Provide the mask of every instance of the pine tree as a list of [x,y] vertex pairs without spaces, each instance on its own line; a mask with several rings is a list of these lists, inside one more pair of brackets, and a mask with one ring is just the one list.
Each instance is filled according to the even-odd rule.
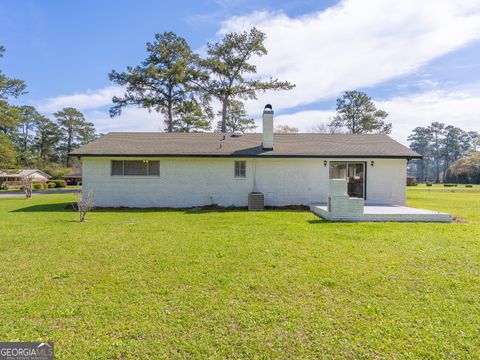
[[375,105],[369,96],[362,92],[354,90],[355,91],[346,91],[342,97],[338,98],[336,102],[337,104],[336,108],[337,114],[333,119],[330,125],[335,128],[346,128],[349,132],[354,134],[361,133],[380,133],[389,134],[392,129],[392,124],[386,123],[384,121],[388,115],[385,111],[377,109]]
[[[237,100],[230,101],[229,107],[227,113],[225,128],[226,132],[233,132],[237,131],[246,132],[252,130],[257,127],[253,118],[249,117],[246,111],[243,103]],[[222,120],[220,120],[217,125],[217,130],[222,132]],[[221,115],[221,112],[218,114]]]
[[156,34],[153,42],[147,44],[148,57],[139,66],[127,68],[125,72],[117,72],[113,70],[109,75],[110,80],[119,85],[126,87],[126,93],[121,97],[115,97],[111,100],[116,105],[111,108],[110,113],[112,117],[120,114],[123,107],[131,105],[135,105],[164,114],[165,118],[165,131],[174,132],[175,109],[182,109],[182,102],[188,100],[186,96],[191,95],[191,90],[188,85],[191,78],[196,75],[192,68],[193,54],[186,40],[171,32],[166,32],[162,34]]
[[196,78],[192,79],[198,90],[209,96],[215,97],[222,103],[220,132],[227,132],[227,118],[232,100],[239,99],[256,99],[259,92],[264,92],[268,90],[288,90],[296,86],[288,82],[271,78],[265,81],[250,78],[252,74],[256,74],[257,68],[250,61],[253,56],[263,56],[267,54],[267,50],[264,45],[265,33],[253,28],[248,32],[227,34],[220,42],[207,44],[207,53],[205,58],[198,57],[196,62],[198,73]]
[[71,162],[68,155],[69,153],[80,146],[89,142],[95,138],[95,131],[93,123],[87,122],[81,112],[76,109],[71,107],[67,107],[62,110],[55,113],[54,114],[61,133],[61,144],[60,148],[62,152],[62,159],[68,168]]

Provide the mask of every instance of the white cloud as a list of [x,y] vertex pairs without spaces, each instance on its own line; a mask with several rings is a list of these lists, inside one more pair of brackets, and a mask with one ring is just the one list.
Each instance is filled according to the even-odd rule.
[[120,86],[108,86],[101,89],[95,90],[88,90],[84,93],[78,93],[71,95],[53,97],[39,103],[38,108],[40,111],[50,113],[60,110],[65,107],[74,107],[82,111],[87,110],[96,109],[103,106],[111,104],[112,96],[119,96],[123,95],[124,91]]
[[111,118],[109,114],[109,107],[113,106],[112,99],[113,96],[122,96],[124,92],[124,88],[117,86],[109,86],[95,90],[88,90],[84,93],[54,97],[41,101],[33,102],[38,110],[46,114],[51,115],[65,107],[73,107],[83,112],[87,121],[93,122],[98,132],[123,131],[163,131],[164,125],[162,115],[154,111],[150,112],[145,109],[131,106],[123,109],[121,115]]
[[[308,111],[303,111],[291,114],[286,114],[275,116],[274,120],[275,126],[281,125],[285,125],[292,126],[298,128],[300,132],[311,132],[313,128],[317,125],[323,124],[327,124],[331,122],[332,118],[335,114],[335,110],[310,110]],[[260,128],[261,130],[261,123]]]
[[[436,121],[459,127],[467,131],[480,131],[480,116],[478,112],[480,108],[480,94],[465,91],[430,91],[402,97],[397,97],[383,101],[376,101],[377,107],[386,110],[389,114],[387,121],[393,124],[392,137],[403,144],[408,144],[407,138],[416,126],[427,126]],[[297,127],[303,132],[308,132],[316,124],[328,122],[335,113],[335,111],[303,111],[287,115],[282,115],[275,117],[275,124],[284,124]]]
[[269,51],[268,55],[255,60],[260,77],[275,77],[295,83],[297,87],[290,91],[263,93],[258,100],[248,103],[249,111],[258,113],[264,103],[272,103],[276,109],[283,109],[331,98],[345,90],[371,86],[399,76],[411,73],[433,59],[459,48],[480,37],[480,1],[419,0],[345,0],[323,11],[298,17],[290,17],[282,13],[255,12],[250,15],[230,18],[222,24],[219,35],[233,31],[243,31],[255,26],[267,34],[266,47]]
[[98,132],[105,133],[113,131],[133,131],[137,132],[146,131],[163,131],[164,127],[163,115],[160,114],[154,111],[150,112],[146,109],[135,107],[128,107],[123,109],[122,110],[122,114],[113,118],[110,117],[108,110],[99,110],[87,111],[84,113],[87,120],[93,122]]
[[480,131],[480,116],[478,112],[480,108],[480,94],[466,90],[460,91],[443,91],[437,90],[412,95],[404,97],[398,97],[383,101],[376,102],[378,107],[385,110],[389,113],[388,121],[393,123],[393,137],[402,143],[407,144],[407,137],[416,126],[427,126],[435,121],[459,127],[467,131]]
[[[259,100],[247,102],[247,111],[258,119],[265,103],[272,103],[275,110],[290,109],[300,105],[308,105],[311,109],[317,101],[332,100],[345,90],[368,87],[417,71],[430,61],[480,38],[480,1],[418,0],[345,0],[323,11],[292,18],[283,13],[255,12],[246,16],[230,18],[222,24],[218,35],[232,31],[243,31],[255,26],[267,33],[266,47],[270,51],[267,56],[255,59],[259,76],[266,77],[271,76],[294,82],[297,86],[293,91],[263,93]],[[413,85],[424,92],[405,96],[377,101],[378,106],[390,113],[388,120],[393,123],[393,137],[404,143],[411,130],[417,126],[425,126],[434,121],[440,121],[470,130],[479,129],[478,110],[480,106],[480,94],[469,90],[461,92],[436,90],[440,86],[436,79],[428,77]],[[85,113],[88,120],[93,121],[100,131],[158,131],[163,129],[162,115],[133,107],[126,108],[120,117],[110,118],[108,112],[112,97],[123,95],[122,87],[108,86],[101,89],[48,99],[36,104],[42,112],[51,113],[67,106],[76,107]],[[276,124],[287,124],[308,132],[316,124],[329,122],[334,114],[333,110],[310,110],[275,117]]]
[[[435,120],[450,125],[454,125],[466,130],[480,131],[480,116],[477,111],[480,107],[480,93],[475,90],[479,86],[473,86],[468,88],[447,91],[443,90],[433,90],[400,97],[396,97],[380,101],[375,101],[377,107],[387,111],[389,115],[386,121],[394,123],[392,137],[407,145],[407,137],[416,126],[427,126]],[[95,109],[89,108],[83,111],[87,120],[93,122],[99,132],[120,131],[163,131],[164,125],[162,115],[155,112],[149,112],[145,109],[134,107],[128,107],[122,110],[122,116],[110,118],[108,108],[104,109],[100,107]],[[275,125],[287,125],[297,127],[302,132],[310,132],[315,125],[330,122],[335,113],[334,109],[329,110],[315,110],[301,111],[289,114],[275,115]],[[254,131],[262,131],[261,120],[257,116],[257,122],[258,128]],[[80,103],[69,103],[64,106],[78,106]],[[103,93],[103,89],[93,93]],[[106,102],[103,107],[112,103]]]

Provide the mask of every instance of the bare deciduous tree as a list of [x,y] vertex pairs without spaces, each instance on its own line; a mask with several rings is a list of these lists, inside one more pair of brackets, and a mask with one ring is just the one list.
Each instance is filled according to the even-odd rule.
[[319,123],[311,128],[311,132],[316,133],[322,133],[329,134],[342,133],[344,132],[341,127],[334,126],[330,123]]
[[292,134],[299,133],[299,129],[296,127],[285,125],[277,125],[275,129],[275,133],[286,134]]
[[80,218],[80,222],[84,222],[86,220],[86,216],[89,211],[93,209],[94,205],[94,201],[95,195],[93,191],[89,191],[85,194],[82,190],[77,196],[76,206],[74,206],[79,213]]
[[27,200],[29,197],[30,199],[32,195],[33,185],[33,181],[31,177],[27,176],[27,177],[22,178],[21,182],[21,186],[22,188],[25,193]]

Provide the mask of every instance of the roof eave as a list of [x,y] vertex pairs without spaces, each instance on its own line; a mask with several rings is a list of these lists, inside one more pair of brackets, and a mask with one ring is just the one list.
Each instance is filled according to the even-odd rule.
[[101,153],[93,154],[89,153],[81,154],[75,154],[71,153],[69,156],[82,158],[80,157],[181,157],[204,158],[373,158],[396,159],[421,159],[422,155],[354,155],[330,155],[298,154],[254,154],[129,154],[107,153]]

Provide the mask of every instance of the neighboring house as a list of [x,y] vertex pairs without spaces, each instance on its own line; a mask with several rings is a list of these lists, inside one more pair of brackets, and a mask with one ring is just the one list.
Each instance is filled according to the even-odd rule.
[[22,170],[0,170],[0,183],[6,182],[12,185],[21,184],[22,180],[26,178],[30,178],[34,181],[41,183],[45,183],[52,177],[40,170],[36,169],[24,169]]
[[75,170],[77,171],[73,171],[63,177],[67,184],[68,185],[81,185],[82,181],[82,177],[81,170]]
[[263,134],[181,133],[110,133],[69,154],[82,159],[83,191],[95,191],[95,206],[114,207],[188,207],[212,204],[223,206],[246,206],[249,192],[260,192],[264,194],[265,204],[275,206],[309,204],[327,201],[330,178],[343,178],[348,180],[348,193],[354,197],[363,197],[367,203],[406,204],[406,168],[408,160],[422,157],[417,153],[382,134],[273,134],[273,112],[268,105],[263,113]]

